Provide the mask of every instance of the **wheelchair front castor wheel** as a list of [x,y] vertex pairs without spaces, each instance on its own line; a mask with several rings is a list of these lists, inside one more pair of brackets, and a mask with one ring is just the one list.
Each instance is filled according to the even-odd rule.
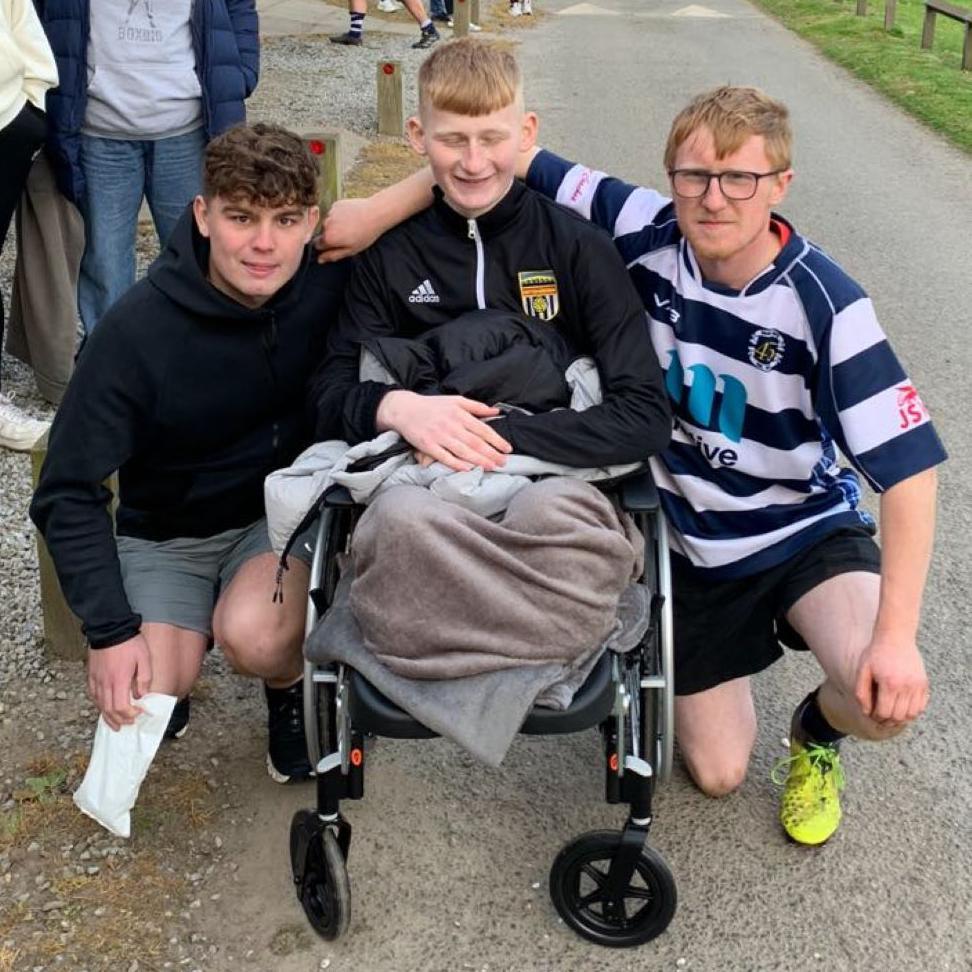
[[333,829],[322,822],[314,811],[297,812],[292,821],[290,835],[290,847],[292,870],[297,894],[307,918],[318,935],[327,940],[335,940],[346,932],[350,918],[350,887],[345,859]]
[[610,831],[594,831],[583,835],[565,846],[558,855],[551,868],[549,885],[552,901],[565,923],[581,936],[599,945],[611,947],[634,947],[650,941],[666,929],[675,914],[677,897],[674,879],[664,859],[648,845],[642,847],[631,876],[619,894],[612,893],[609,884],[609,870],[622,841],[622,834]]

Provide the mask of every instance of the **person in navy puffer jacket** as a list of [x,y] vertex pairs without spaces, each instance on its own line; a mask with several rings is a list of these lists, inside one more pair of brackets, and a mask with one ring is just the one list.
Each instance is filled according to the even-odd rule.
[[141,199],[147,199],[161,244],[165,244],[177,219],[200,190],[203,149],[210,138],[245,119],[244,101],[256,87],[259,68],[258,17],[252,0],[44,0],[36,3],[57,62],[61,85],[46,95],[50,129],[48,145],[60,190],[79,207],[85,222],[85,247],[78,288],[78,305],[85,332],[89,333],[114,301],[131,286],[135,277],[135,236]]

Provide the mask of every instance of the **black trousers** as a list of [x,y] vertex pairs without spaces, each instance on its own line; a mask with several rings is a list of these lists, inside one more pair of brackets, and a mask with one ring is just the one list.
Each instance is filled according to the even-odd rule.
[[[3,248],[12,219],[23,191],[34,156],[45,140],[47,128],[45,114],[28,102],[14,120],[0,131],[0,251]],[[2,344],[5,318],[2,295],[0,293],[0,348]]]

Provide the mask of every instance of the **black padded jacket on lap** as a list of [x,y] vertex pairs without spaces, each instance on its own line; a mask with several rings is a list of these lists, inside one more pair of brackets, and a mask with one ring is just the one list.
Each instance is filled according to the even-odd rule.
[[604,402],[582,412],[560,409],[532,415],[513,413],[496,421],[495,426],[519,453],[574,466],[619,464],[646,459],[668,445],[672,422],[657,357],[651,344],[644,308],[610,237],[603,231],[518,182],[489,213],[470,221],[449,207],[438,190],[434,204],[383,236],[355,265],[338,327],[329,334],[326,355],[312,382],[312,395],[317,405],[317,439],[342,439],[354,444],[376,436],[375,413],[388,385],[358,381],[360,350],[369,340],[394,337],[415,339],[475,308],[512,312],[559,333],[573,357],[590,354],[598,366]]
[[327,329],[336,318],[347,274],[346,264],[318,266],[308,250],[296,275],[262,307],[250,310],[217,290],[206,279],[209,248],[187,211],[150,272],[113,306],[88,339],[51,430],[48,453],[30,511],[49,548],[68,604],[81,619],[92,648],[123,642],[138,632],[141,618],[131,610],[122,585],[104,481],[118,470],[117,534],[158,541],[179,537],[205,537],[248,525],[263,515],[263,480],[270,471],[287,465],[311,442],[312,425],[306,404],[307,380],[322,354]]

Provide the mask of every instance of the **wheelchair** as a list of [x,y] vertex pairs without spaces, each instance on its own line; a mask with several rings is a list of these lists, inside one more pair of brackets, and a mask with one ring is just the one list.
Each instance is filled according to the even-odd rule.
[[[548,888],[556,910],[567,925],[584,938],[604,947],[634,947],[661,935],[674,916],[677,901],[675,881],[664,859],[646,843],[652,820],[652,799],[655,783],[669,778],[673,754],[672,604],[667,530],[653,482],[646,471],[615,485],[621,507],[633,516],[645,539],[645,568],[641,581],[651,593],[650,625],[637,648],[624,654],[605,651],[566,711],[533,707],[519,732],[540,735],[580,732],[597,726],[603,739],[606,802],[631,806],[623,831],[588,831],[565,845],[553,861]],[[290,857],[296,894],[312,927],[323,939],[336,940],[347,930],[350,918],[350,889],[347,866],[352,826],[341,814],[340,802],[364,797],[365,737],[428,738],[437,735],[385,698],[357,672],[342,664],[322,665],[305,659],[304,707],[309,759],[316,772],[317,806],[294,814],[290,830]],[[319,515],[306,620],[307,637],[333,600],[339,574],[338,557],[349,550],[352,529],[361,510],[343,488],[332,488],[318,502]]]

